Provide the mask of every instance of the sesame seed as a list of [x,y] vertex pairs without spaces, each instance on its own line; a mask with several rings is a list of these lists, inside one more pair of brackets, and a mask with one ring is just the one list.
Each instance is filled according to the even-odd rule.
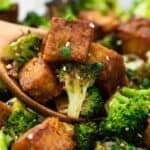
[[92,23],[91,23],[88,25],[92,28],[95,28],[95,25]]
[[69,47],[70,46],[70,42],[66,42],[66,45],[64,46]]
[[66,66],[64,66],[63,69],[63,71],[66,71]]
[[108,56],[106,56],[106,60],[109,61],[110,59],[110,57]]
[[125,146],[124,143],[121,143],[120,146],[123,147]]
[[21,55],[19,53],[15,53],[16,57],[17,56]]
[[78,75],[76,75],[76,78],[78,79],[82,78]]
[[117,45],[122,45],[122,41],[120,40],[118,40],[117,43]]
[[136,135],[140,138],[144,137],[139,133]]
[[33,134],[29,134],[28,137],[29,140],[33,139]]
[[11,64],[7,64],[9,65],[6,65],[6,69],[12,69],[12,65]]
[[88,56],[91,56],[91,53],[88,53]]
[[129,131],[129,130],[128,126],[126,129],[125,127],[125,131]]

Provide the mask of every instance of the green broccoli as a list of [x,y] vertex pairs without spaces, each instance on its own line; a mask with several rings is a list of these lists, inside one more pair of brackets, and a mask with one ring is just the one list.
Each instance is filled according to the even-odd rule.
[[33,57],[36,56],[39,51],[41,44],[42,40],[38,35],[31,33],[28,34],[21,37],[16,41],[13,42],[2,50],[2,54],[1,54],[3,59],[7,61],[12,61],[16,62],[18,66],[17,65],[17,69],[21,67],[29,60]]
[[[118,16],[120,16],[121,13],[122,15],[122,10],[120,5],[118,1],[119,0],[65,0],[67,1],[62,1],[61,5],[58,1],[53,1],[49,3],[47,4],[49,4],[55,8],[54,15],[60,16],[69,20],[73,20],[77,18],[78,18],[78,14],[83,10],[97,10],[101,12],[101,13],[105,15],[111,10]],[[52,15],[53,17],[53,14]]]
[[41,16],[34,12],[28,12],[27,16],[26,17],[22,23],[22,24],[34,27],[37,27],[50,28],[50,21],[43,16]]
[[82,107],[83,104],[86,98],[87,93],[87,89],[93,85],[103,67],[101,66],[104,66],[100,63],[96,63],[91,65],[75,63],[66,63],[68,64],[63,64],[58,71],[58,77],[60,81],[60,82],[64,83],[64,89],[66,90],[68,97],[69,101],[68,108],[68,112],[67,112],[69,117],[77,119],[79,117]]
[[96,138],[97,140],[97,124],[94,122],[89,122],[85,123],[80,123],[76,125],[75,126],[75,130],[76,136],[75,134],[76,143],[77,141],[76,148],[74,149],[79,150],[89,150],[93,148],[94,146],[94,142]]
[[118,51],[119,51],[121,45],[119,44],[121,44],[120,41],[114,33],[112,34],[110,34],[106,36],[101,40],[100,39],[100,43],[106,47],[110,48],[108,49],[112,49]]
[[[140,149],[136,147],[135,146],[130,144],[123,140],[116,139],[115,141],[108,141],[100,142],[102,141],[97,141],[95,145],[95,149],[93,150],[136,150]],[[141,147],[140,150],[142,150]]]
[[99,129],[100,133],[101,136],[116,137],[118,137],[135,144],[141,144],[143,141],[143,133],[146,126],[148,115],[150,111],[150,90],[138,90],[127,88],[123,88],[121,92],[117,92],[112,98],[106,106],[107,113],[107,117],[103,119],[100,123]]
[[11,140],[11,138],[3,132],[2,128],[0,131],[0,149],[3,150],[8,150]]
[[73,8],[76,13],[78,13],[82,10],[98,10],[104,14],[104,15],[108,13],[110,10],[114,10],[112,11],[114,12],[118,15],[120,15],[120,13],[122,13],[121,7],[118,2],[118,0],[73,0]]
[[7,133],[15,139],[17,138],[14,138],[20,136],[29,129],[38,124],[38,119],[37,114],[34,113],[27,110],[25,106],[16,98],[12,99],[11,102],[13,102],[13,105],[11,106],[12,112],[8,118],[6,122],[5,131]]
[[132,56],[124,56],[124,60],[126,69],[126,73],[128,77],[129,81],[129,86],[133,88],[143,89],[147,89],[150,88],[150,68],[149,70],[150,66],[149,59],[148,57],[147,61],[143,61],[143,60],[135,56],[134,57]]
[[81,110],[81,116],[85,116],[83,117],[88,118],[96,117],[100,111],[100,109],[102,105],[102,97],[100,92],[98,88],[94,87],[90,87],[87,91],[87,94],[84,102],[83,103]]
[[1,0],[0,3],[0,11],[6,11],[10,9],[12,5],[12,4],[11,0]]
[[148,0],[135,0],[132,6],[130,7],[132,8],[130,8],[126,11],[122,17],[123,20],[127,20],[131,18],[131,17],[135,15],[136,16],[142,17],[150,19],[150,10],[149,12],[150,8],[150,1]]
[[0,100],[8,100],[11,96],[11,94],[2,81],[0,79]]

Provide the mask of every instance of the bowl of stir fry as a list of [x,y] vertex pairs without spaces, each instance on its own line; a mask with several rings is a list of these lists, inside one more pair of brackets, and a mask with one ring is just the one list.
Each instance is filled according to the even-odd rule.
[[0,39],[0,150],[102,150],[148,150],[150,147],[150,11],[150,4],[149,0],[135,0],[131,7],[125,10],[117,1],[107,0],[79,0],[61,1],[57,0],[46,4],[48,9],[46,17],[40,16],[34,12],[28,13],[24,21],[20,22],[21,25],[6,22],[0,20],[0,28],[1,32]]

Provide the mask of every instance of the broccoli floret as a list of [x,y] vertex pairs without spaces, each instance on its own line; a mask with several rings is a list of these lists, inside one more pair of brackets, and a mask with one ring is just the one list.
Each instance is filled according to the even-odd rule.
[[11,94],[2,81],[0,79],[0,100],[8,100],[11,96]]
[[2,128],[0,131],[0,149],[3,150],[8,150],[11,140],[11,138],[3,132]]
[[98,10],[104,14],[104,15],[108,13],[111,10],[117,14],[118,15],[120,15],[121,11],[122,13],[121,7],[118,2],[118,0],[73,0],[73,6],[74,6],[73,8],[76,13],[80,12],[82,10]]
[[101,40],[100,39],[100,43],[106,47],[110,48],[108,49],[112,49],[118,51],[119,51],[121,44],[120,46],[120,42],[117,36],[113,33],[114,34],[110,34],[106,36]]
[[87,91],[87,94],[84,102],[82,106],[81,112],[81,116],[83,116],[87,118],[89,118],[96,117],[100,111],[100,109],[102,105],[102,97],[100,92],[98,88],[94,87],[90,87]]
[[133,145],[130,144],[123,140],[116,139],[115,141],[108,141],[100,142],[102,141],[97,141],[95,145],[95,149],[93,150],[137,150],[138,148]]
[[10,101],[12,102],[13,100],[13,105],[11,106],[12,112],[8,118],[6,122],[6,126],[5,127],[6,133],[7,133],[15,139],[15,137],[20,136],[29,129],[38,124],[38,119],[37,114],[34,113],[27,110],[25,106],[16,98],[14,98],[14,99]]
[[118,92],[113,96],[111,100],[107,105],[107,117],[102,120],[99,127],[100,135],[103,136],[114,137],[118,137],[135,144],[141,144],[143,140],[143,134],[144,130],[146,127],[146,123],[150,109],[150,99],[149,90],[138,90],[127,88],[123,88],[122,93]]
[[147,18],[149,19],[150,17],[150,10],[149,12],[150,8],[150,1],[148,0],[135,0],[132,6],[130,6],[132,7],[128,9],[124,14],[122,18],[122,19],[126,21],[127,20],[131,18],[131,17],[135,15],[136,16]]
[[92,86],[97,78],[98,77],[103,65],[101,63],[97,63],[90,65],[85,65],[77,63],[66,63],[68,64],[63,64],[58,71],[58,77],[60,81],[60,82],[64,83],[64,88],[67,93],[69,101],[68,108],[68,112],[67,112],[69,117],[77,119],[79,117],[84,101],[86,98],[87,93],[87,89]]
[[[77,18],[78,18],[78,14],[83,10],[97,10],[101,12],[101,13],[105,15],[111,10],[117,15],[120,16],[121,13],[122,15],[122,10],[120,4],[119,5],[118,0],[65,0],[67,1],[63,1],[60,5],[59,3],[54,1],[50,2],[50,5],[56,8],[54,12],[54,17],[55,15],[60,16],[69,20],[73,20]],[[52,15],[53,17],[53,14]]]
[[141,95],[146,97],[150,97],[150,89],[140,89],[140,90],[128,88],[126,87],[125,86],[122,90],[122,92],[125,96],[130,97],[134,97],[141,96]]
[[22,24],[34,27],[40,27],[49,28],[50,26],[50,21],[44,17],[37,14],[38,13],[32,12],[28,12],[27,16],[26,17],[22,23]]
[[13,42],[2,50],[2,54],[1,55],[4,60],[8,61],[12,61],[16,63],[18,64],[15,66],[18,70],[21,67],[29,60],[33,57],[36,56],[39,51],[41,44],[42,40],[38,35],[31,33],[28,34],[23,36],[18,39],[18,40]]
[[0,3],[1,3],[0,6],[0,11],[6,11],[10,9],[12,5],[12,4],[11,0],[1,0]]
[[97,138],[97,124],[94,122],[88,122],[86,123],[80,123],[75,126],[75,130],[76,136],[75,134],[76,143],[77,141],[76,148],[74,149],[79,150],[89,150],[93,148],[95,139]]

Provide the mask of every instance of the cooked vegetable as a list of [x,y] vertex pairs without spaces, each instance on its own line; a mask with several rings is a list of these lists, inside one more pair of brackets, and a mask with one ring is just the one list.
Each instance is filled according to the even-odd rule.
[[100,134],[103,136],[114,137],[118,137],[135,144],[141,144],[143,141],[143,134],[144,130],[146,127],[146,122],[148,115],[150,111],[150,90],[139,90],[127,88],[123,88],[121,92],[123,93],[118,92],[114,95],[110,101],[106,106],[107,113],[107,117],[103,119],[103,120],[100,124]]
[[118,2],[118,0],[76,0],[74,1],[73,2],[73,7],[75,10],[75,12],[79,12],[81,10],[97,10],[101,11],[104,15],[108,13],[111,10],[113,10],[116,14],[120,14],[121,12],[121,7]]
[[85,10],[97,10],[101,12],[101,13],[105,15],[110,11],[116,12],[114,13],[119,16],[123,11],[122,12],[121,7],[117,0],[70,0],[66,1],[63,1],[61,5],[62,6],[56,6],[59,5],[54,3],[56,2],[52,2],[56,9],[54,12],[52,12],[54,15],[54,17],[56,12],[57,16],[60,16],[69,20],[73,20],[77,18],[80,11]]
[[75,138],[77,143],[76,146],[76,150],[88,150],[92,149],[94,145],[94,141],[97,137],[97,127],[96,123],[92,122],[89,122],[85,123],[81,123],[76,125],[75,127],[75,131],[76,133]]
[[3,150],[8,150],[10,142],[11,142],[11,138],[4,133],[2,129],[0,131],[0,149]]
[[21,37],[16,41],[13,42],[5,48],[3,49],[2,54],[2,58],[5,60],[9,61],[13,61],[17,63],[16,67],[17,67],[18,70],[21,67],[29,60],[33,57],[36,56],[39,51],[41,44],[41,39],[38,35],[30,33]]
[[0,100],[8,100],[11,96],[10,92],[8,90],[2,81],[0,79]]
[[124,60],[126,68],[126,72],[129,80],[129,86],[132,87],[143,89],[147,89],[150,88],[150,76],[149,67],[150,69],[149,65],[149,61],[143,62],[145,61],[141,59],[135,55],[126,55],[125,57],[124,55]]
[[100,109],[102,105],[102,97],[100,92],[98,88],[94,87],[90,87],[87,91],[87,94],[84,102],[83,103],[81,110],[81,115],[87,118],[89,118],[96,117],[100,111]]
[[9,10],[9,9],[12,5],[12,4],[11,0],[1,0],[0,3],[0,11],[5,11]]
[[63,64],[58,71],[58,77],[60,81],[60,82],[64,83],[64,89],[66,90],[68,97],[69,101],[68,110],[68,116],[74,118],[79,118],[80,113],[82,108],[82,106],[86,98],[87,93],[87,89],[92,86],[97,78],[98,77],[103,65],[100,63],[96,63],[92,65],[85,65],[77,63],[66,63],[68,64]]
[[[88,88],[87,92],[86,97],[81,108],[81,110],[80,115],[85,118],[87,119],[96,118],[100,112],[100,110],[102,106],[103,102],[102,101],[101,91],[100,93],[99,89],[93,86],[89,88]],[[56,104],[57,111],[61,113],[66,114],[68,109],[68,100],[66,96],[63,96],[56,98],[55,102]]]
[[142,148],[135,147],[135,146],[130,144],[123,140],[116,139],[116,141],[109,141],[103,142],[97,141],[95,147],[95,149],[93,150],[142,150]]
[[101,44],[110,49],[117,50],[117,52],[120,48],[120,43],[121,45],[120,41],[121,42],[117,37],[115,34],[108,34],[110,35],[106,35],[100,42]]
[[135,15],[135,16],[147,18],[149,19],[150,17],[150,10],[149,12],[150,8],[150,1],[148,0],[134,0],[133,5],[126,11],[125,12],[123,16],[121,18],[125,21],[129,19]]
[[38,124],[38,118],[36,114],[31,112],[27,110],[25,106],[16,98],[15,98],[11,100],[13,103],[12,108],[12,112],[8,118],[6,124],[5,129],[7,133],[15,139],[16,139],[16,136],[21,136],[23,133],[37,124]]
[[34,27],[38,27],[49,28],[50,26],[50,21],[43,16],[41,16],[34,12],[29,12],[26,17],[22,23],[22,24]]

